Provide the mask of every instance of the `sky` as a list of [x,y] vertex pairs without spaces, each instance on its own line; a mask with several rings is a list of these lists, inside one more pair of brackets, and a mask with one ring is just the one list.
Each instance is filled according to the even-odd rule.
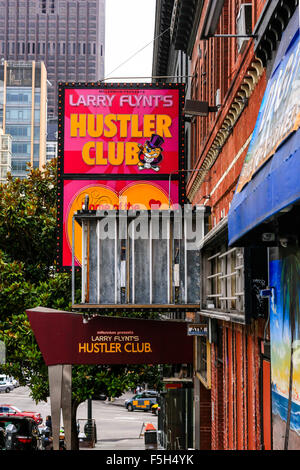
[[[119,77],[138,77],[151,76],[152,72],[152,63],[153,43],[144,48],[148,44],[154,39],[155,5],[157,0],[106,0],[105,48],[105,76],[111,79],[106,81],[121,81],[126,82],[143,81],[148,82],[152,80],[148,79],[142,80],[119,79]],[[118,80],[111,80],[112,77],[118,77]],[[136,56],[127,61],[132,55]]]

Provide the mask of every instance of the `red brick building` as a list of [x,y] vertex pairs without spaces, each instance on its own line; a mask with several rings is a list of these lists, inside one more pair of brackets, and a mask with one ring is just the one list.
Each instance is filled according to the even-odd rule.
[[194,445],[196,449],[259,450],[272,448],[271,425],[271,393],[268,303],[259,297],[259,291],[268,285],[267,247],[247,243],[234,247],[228,247],[227,216],[251,139],[277,48],[283,32],[295,10],[297,2],[289,1],[246,0],[157,1],[157,19],[156,36],[171,24],[170,37],[157,40],[154,53],[154,75],[174,75],[179,70],[178,81],[186,81],[186,99],[185,112],[187,168],[191,170],[186,185],[188,199],[194,205],[206,205],[209,209],[208,228],[201,247],[202,271],[202,301],[195,322],[208,324],[209,337],[195,337],[194,380]]
[[[266,72],[260,59],[255,56],[253,39],[243,40],[242,47],[238,49],[238,39],[229,37],[212,37],[201,40],[205,33],[205,21],[211,2],[204,2],[191,60],[191,74],[195,76],[191,84],[191,100],[207,101],[213,107],[216,103],[221,105],[217,113],[212,112],[206,117],[195,117],[192,123],[192,167],[200,170],[191,177],[187,187],[188,197],[193,204],[207,204],[211,207],[210,228],[215,230],[226,218],[255,124],[266,84]],[[232,316],[228,322],[219,320],[225,312],[244,311],[244,305],[237,307],[235,297],[235,286],[229,286],[230,294],[222,295],[226,300],[215,301],[213,309],[223,312],[216,316],[218,325],[218,341],[207,345],[210,351],[211,380],[207,387],[203,384],[202,359],[196,359],[196,372],[195,381],[199,380],[200,413],[199,449],[261,449],[263,445],[268,448],[270,443],[263,440],[261,427],[266,428],[265,435],[270,433],[270,422],[262,424],[261,407],[261,369],[262,365],[261,346],[264,332],[256,319],[246,327]],[[215,34],[237,34],[236,25],[242,2],[228,1],[224,4]],[[228,247],[225,239],[220,243],[224,246],[218,247],[220,232],[211,244],[206,245],[208,259],[220,252],[226,253]],[[255,25],[265,2],[253,2],[251,10],[252,24]],[[217,273],[211,261],[207,261],[207,272],[208,284]],[[211,295],[219,295],[220,289],[215,285],[211,291],[207,285],[203,290],[203,299],[218,299],[218,297],[206,297],[204,291],[208,289]],[[228,263],[232,263],[233,254],[228,254]],[[267,377],[265,387],[270,383],[270,377]],[[220,268],[224,276],[230,275]],[[223,233],[227,225],[223,223]],[[208,420],[210,413],[211,427]],[[201,316],[201,322],[206,317]],[[266,403],[269,409],[271,403]],[[216,281],[222,283],[223,279]]]

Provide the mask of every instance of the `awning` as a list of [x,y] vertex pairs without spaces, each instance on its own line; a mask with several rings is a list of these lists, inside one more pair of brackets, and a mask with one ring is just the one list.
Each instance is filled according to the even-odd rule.
[[249,147],[228,216],[228,229],[229,245],[237,244],[240,239],[253,229],[279,211],[300,199],[300,55],[299,26],[298,11],[296,11],[282,37],[276,57],[272,73],[267,86]]

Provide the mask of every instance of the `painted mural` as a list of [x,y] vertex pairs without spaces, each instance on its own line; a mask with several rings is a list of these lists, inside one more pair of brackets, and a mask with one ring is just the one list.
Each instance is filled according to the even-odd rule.
[[288,248],[272,249],[270,264],[270,284],[274,289],[270,304],[271,361],[272,399],[272,412],[273,446],[274,450],[300,449],[300,336],[299,332],[300,324],[300,249],[295,247]]

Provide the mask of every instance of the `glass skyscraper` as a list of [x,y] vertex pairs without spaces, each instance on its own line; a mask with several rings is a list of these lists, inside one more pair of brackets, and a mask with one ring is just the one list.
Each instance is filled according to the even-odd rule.
[[26,164],[30,163],[30,167],[43,169],[42,168],[46,161],[46,133],[47,91],[47,75],[45,65],[34,61],[22,62],[6,61],[2,60],[0,67],[0,126],[5,134],[11,135],[12,139],[12,156],[11,167],[13,176],[22,178],[26,176]]

